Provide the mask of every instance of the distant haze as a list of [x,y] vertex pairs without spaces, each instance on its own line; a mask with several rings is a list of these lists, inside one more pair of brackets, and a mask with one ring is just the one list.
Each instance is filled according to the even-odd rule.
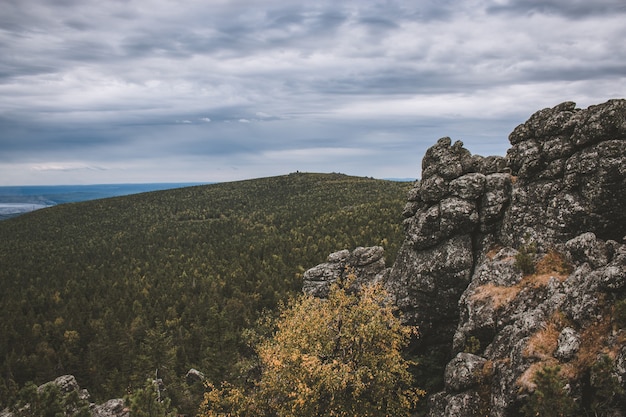
[[174,2],[165,0],[105,1],[3,0],[0,4],[0,185],[186,182],[214,182],[283,174],[294,171],[337,172],[380,178],[412,178],[420,175],[422,153],[442,135],[463,141],[472,153],[504,155],[508,147],[507,135],[535,111],[571,100],[583,107],[626,95],[626,3],[622,0],[547,0],[353,1],[223,0]]
[[33,186],[0,186],[0,221],[21,214],[59,204],[84,201],[161,190],[191,186],[201,184],[191,183],[155,183],[151,184],[117,184],[83,185]]

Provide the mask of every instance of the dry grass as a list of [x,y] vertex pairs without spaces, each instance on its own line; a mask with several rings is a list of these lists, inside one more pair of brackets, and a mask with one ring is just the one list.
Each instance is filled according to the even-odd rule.
[[492,261],[497,254],[503,247],[500,245],[495,245],[486,253],[486,257]]
[[[489,283],[478,287],[472,296],[472,300],[490,300],[493,306],[496,310],[509,303],[515,299],[522,289],[529,288],[536,289],[545,287],[553,277],[561,281],[565,280],[571,272],[572,268],[566,261],[564,256],[554,251],[550,251],[540,259],[535,268],[536,273],[524,276],[520,282],[512,286],[499,286]],[[486,256],[492,260],[501,248],[496,246],[489,251]]]
[[569,380],[579,379],[582,373],[589,369],[596,361],[599,354],[605,354],[614,360],[622,345],[619,338],[612,349],[607,348],[607,340],[611,334],[611,324],[610,317],[605,315],[598,321],[585,328],[581,334],[581,347],[573,359],[566,363],[560,363],[552,356],[558,345],[558,338],[561,329],[569,324],[560,313],[555,313],[546,326],[531,336],[523,353],[524,357],[538,359],[518,380],[518,385],[525,389],[534,389],[532,380],[536,371],[546,365],[552,365],[559,364],[561,368],[560,375]]
[[553,354],[557,348],[560,331],[559,327],[554,322],[548,322],[543,328],[531,336],[523,352],[524,357],[531,358],[536,358],[542,360],[548,360],[553,358]]
[[490,300],[493,306],[496,310],[513,301],[521,291],[523,289],[530,288],[537,289],[546,286],[549,281],[554,275],[546,274],[536,274],[526,276],[517,284],[510,286],[500,286],[490,283],[477,287],[471,298],[476,301]]
[[573,269],[572,265],[565,259],[565,256],[555,251],[551,250],[542,257],[537,263],[535,269],[537,275],[551,275],[556,277],[562,281],[566,279],[571,273]]
[[586,327],[581,334],[581,343],[580,348],[573,362],[577,369],[584,369],[589,367],[594,364],[599,353],[605,353],[614,359],[617,351],[613,352],[609,351],[607,347],[607,340],[611,333],[612,329],[610,315],[604,314],[600,320]]
[[520,281],[520,285],[524,288],[530,288],[537,289],[541,288],[546,287],[551,278],[555,278],[561,281],[565,280],[567,277],[567,275],[543,274],[538,273],[526,276]]
[[498,286],[488,283],[477,288],[471,298],[477,301],[490,300],[493,306],[493,308],[497,310],[503,306],[508,304],[515,299],[521,289],[518,285],[508,287],[506,286]]

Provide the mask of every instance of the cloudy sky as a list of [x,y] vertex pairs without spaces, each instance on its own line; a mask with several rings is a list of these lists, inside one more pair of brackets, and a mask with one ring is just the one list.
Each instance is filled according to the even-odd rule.
[[422,153],[443,135],[462,141],[473,154],[504,155],[508,147],[508,134],[537,110],[571,100],[583,107],[626,95],[626,0],[331,0],[1,0],[0,5],[0,185],[225,181],[284,174],[295,171],[336,172],[381,178],[420,177]]

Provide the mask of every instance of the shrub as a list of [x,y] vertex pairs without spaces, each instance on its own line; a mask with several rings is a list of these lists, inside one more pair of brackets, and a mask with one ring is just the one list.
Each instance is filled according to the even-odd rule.
[[574,401],[565,390],[566,382],[560,375],[560,367],[557,365],[553,366],[547,365],[537,371],[533,377],[533,381],[536,386],[534,392],[529,396],[528,400],[521,410],[524,416],[531,417],[537,416],[546,417],[566,417],[575,415],[576,405]]
[[356,293],[350,290],[354,276],[345,282],[332,285],[328,300],[303,295],[281,313],[274,336],[257,347],[262,371],[260,379],[251,390],[224,384],[218,388],[211,387],[201,407],[201,416],[347,416],[375,417],[390,416],[409,416],[423,392],[414,387],[409,368],[411,364],[402,357],[401,352],[415,330],[403,325],[395,315],[387,293],[380,285],[366,286]]
[[537,246],[535,242],[532,242],[521,247],[515,257],[515,266],[525,275],[530,275],[535,273],[535,266],[534,259],[537,252]]
[[125,399],[130,405],[130,411],[132,416],[137,417],[172,417],[177,415],[176,409],[171,407],[169,398],[161,396],[161,391],[158,380],[147,379],[143,387],[136,390]]
[[622,329],[626,329],[626,299],[622,299],[617,301],[614,305],[613,316],[614,322],[618,328]]
[[590,384],[593,391],[593,395],[590,406],[590,409],[595,416],[601,416],[610,415],[610,412],[620,406],[620,402],[624,402],[625,390],[621,385],[617,377],[613,372],[613,362],[608,355],[603,354],[599,356],[598,360],[591,368],[591,373]]

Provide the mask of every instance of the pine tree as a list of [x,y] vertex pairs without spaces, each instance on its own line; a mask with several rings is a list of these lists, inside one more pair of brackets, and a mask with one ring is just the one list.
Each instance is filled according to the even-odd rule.
[[532,416],[551,417],[566,417],[574,415],[576,409],[576,405],[574,401],[565,390],[566,382],[559,374],[560,370],[560,366],[550,366],[546,365],[535,374],[533,380],[536,385],[535,391],[530,396],[527,402],[522,409],[523,415],[530,417]]

